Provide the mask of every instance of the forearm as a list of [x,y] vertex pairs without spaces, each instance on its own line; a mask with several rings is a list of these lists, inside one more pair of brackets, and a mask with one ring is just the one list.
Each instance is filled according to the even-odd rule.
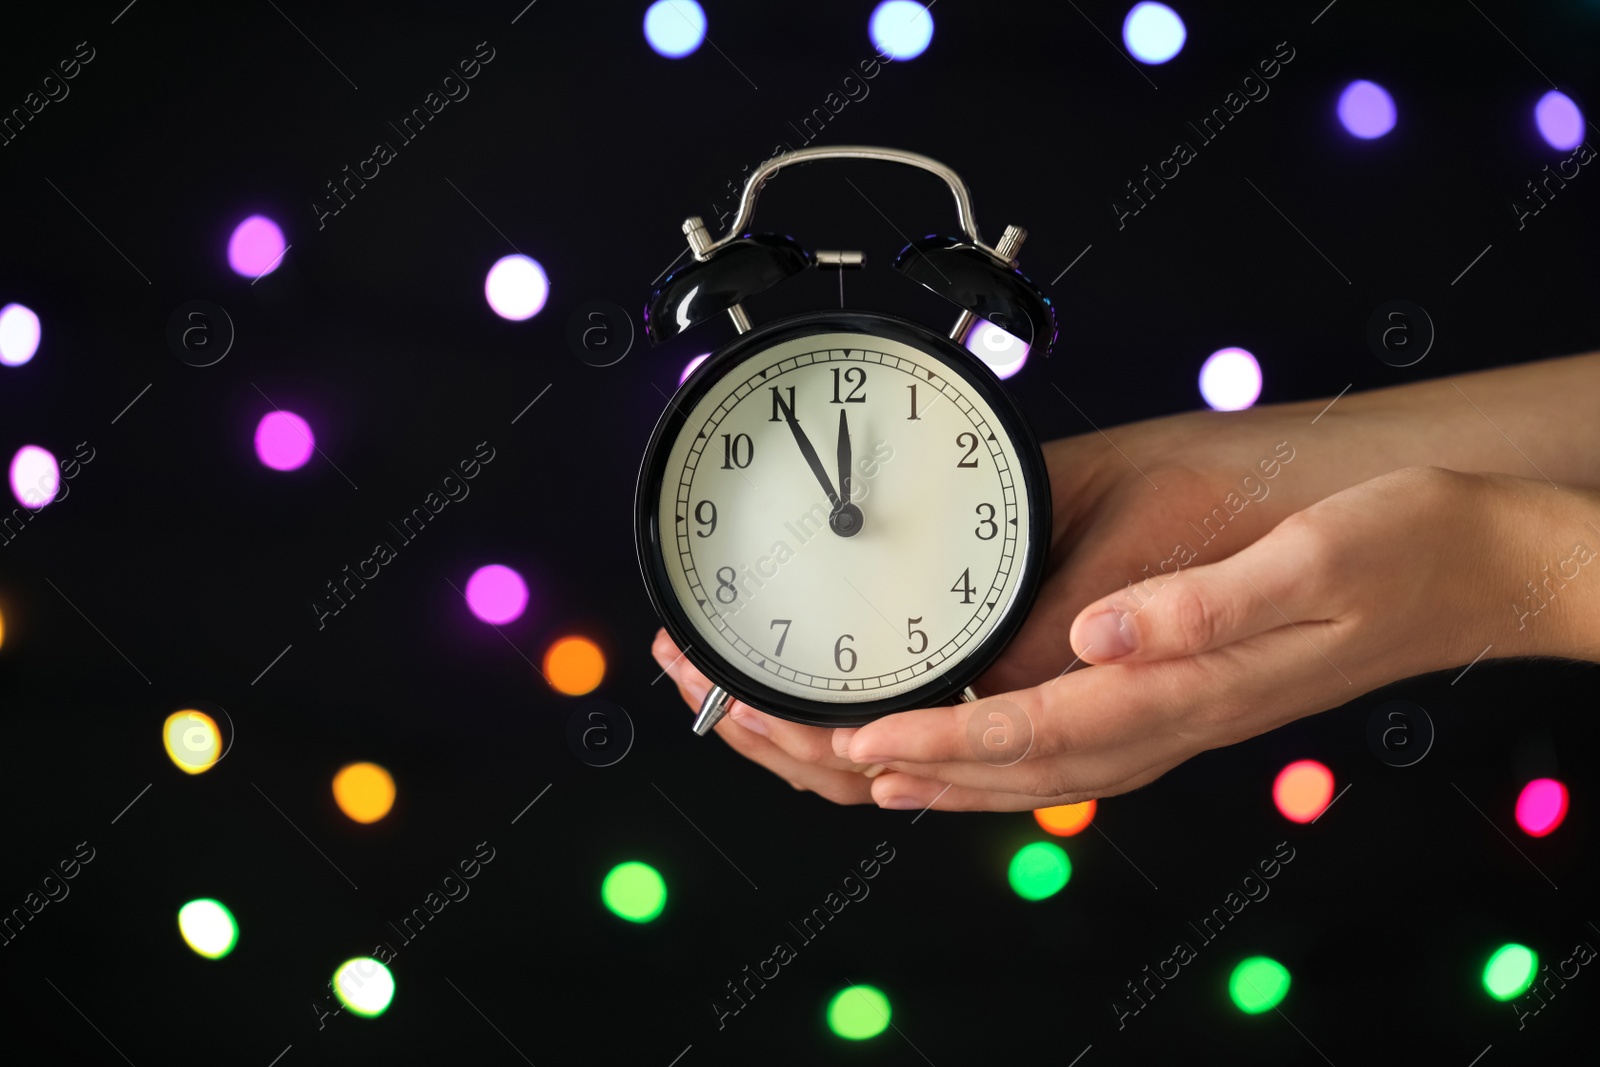
[[1492,472],[1591,489],[1600,488],[1600,352],[1429,380],[1343,397],[1307,431],[1308,446],[1315,448],[1314,430],[1322,429],[1352,447],[1346,461],[1355,482],[1404,466],[1433,465],[1455,470]]

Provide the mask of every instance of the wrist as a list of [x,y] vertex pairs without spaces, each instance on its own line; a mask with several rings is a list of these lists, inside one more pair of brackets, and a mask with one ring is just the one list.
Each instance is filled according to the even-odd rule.
[[1600,663],[1600,493],[1553,486],[1541,480],[1482,475],[1493,498],[1493,543],[1505,547],[1509,567],[1483,566],[1479,573],[1511,577],[1492,581],[1501,586],[1491,592],[1487,626],[1483,628],[1483,641],[1494,644],[1489,656],[1547,655]]

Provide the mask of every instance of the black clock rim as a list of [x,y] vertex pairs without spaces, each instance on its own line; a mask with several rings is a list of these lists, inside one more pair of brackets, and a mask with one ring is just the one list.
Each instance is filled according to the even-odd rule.
[[[709,355],[684,383],[657,422],[644,453],[635,492],[635,541],[641,572],[653,607],[686,659],[716,685],[753,708],[802,724],[827,728],[859,726],[895,712],[948,705],[992,664],[1023,624],[1037,596],[1051,542],[1053,512],[1048,474],[1038,440],[1020,409],[993,371],[954,341],[915,322],[885,313],[833,310],[801,313],[744,333]],[[949,671],[897,696],[843,705],[795,697],[752,679],[717,652],[700,646],[703,640],[670,587],[656,512],[670,448],[698,400],[722,377],[722,372],[755,352],[799,337],[835,332],[862,333],[912,345],[938,361],[988,403],[1016,447],[1022,480],[1029,502],[1028,544],[1011,609],[980,644]]]

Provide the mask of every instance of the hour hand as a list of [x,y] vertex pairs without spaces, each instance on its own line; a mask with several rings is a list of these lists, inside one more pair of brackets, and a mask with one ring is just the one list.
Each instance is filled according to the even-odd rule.
[[775,400],[788,425],[805,460],[826,494],[835,513],[839,510],[841,502],[839,495],[835,490],[816,452],[803,431],[799,426],[792,408],[785,403],[780,393],[774,393]]

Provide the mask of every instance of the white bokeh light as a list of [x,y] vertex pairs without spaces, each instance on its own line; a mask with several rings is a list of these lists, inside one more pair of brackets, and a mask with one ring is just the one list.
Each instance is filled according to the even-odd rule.
[[60,468],[53,454],[44,448],[33,445],[24,445],[15,454],[10,467],[10,484],[14,496],[25,508],[38,511],[55,499],[60,485]]
[[41,334],[40,322],[36,314],[24,305],[13,303],[0,308],[0,365],[17,366],[27,363],[37,351]]
[[1228,411],[1241,410],[1252,406],[1260,395],[1262,383],[1260,366],[1253,355],[1243,348],[1229,347],[1213,352],[1203,364],[1199,376],[1199,389],[1206,403],[1214,410]]
[[523,321],[536,315],[544,306],[549,294],[549,281],[540,263],[525,255],[513,254],[501,258],[490,268],[485,283],[485,294],[488,302],[495,313],[508,320]]
[[1008,379],[1020,371],[1027,360],[1030,347],[1019,338],[987,320],[979,319],[967,336],[965,347],[976,355],[1002,379]]
[[335,992],[342,1003],[356,1014],[369,1017],[381,1014],[389,1007],[395,993],[395,984],[391,973],[382,963],[370,957],[359,957],[348,960],[339,967],[334,976]]
[[1123,26],[1123,39],[1130,53],[1143,63],[1155,65],[1169,61],[1181,51],[1186,40],[1186,29],[1182,20],[1173,9],[1164,4],[1155,2],[1141,2],[1134,5],[1126,17]]
[[705,13],[696,0],[658,0],[647,9],[644,21],[644,31],[648,44],[658,54],[666,58],[682,58],[696,51],[705,38],[707,25]]

